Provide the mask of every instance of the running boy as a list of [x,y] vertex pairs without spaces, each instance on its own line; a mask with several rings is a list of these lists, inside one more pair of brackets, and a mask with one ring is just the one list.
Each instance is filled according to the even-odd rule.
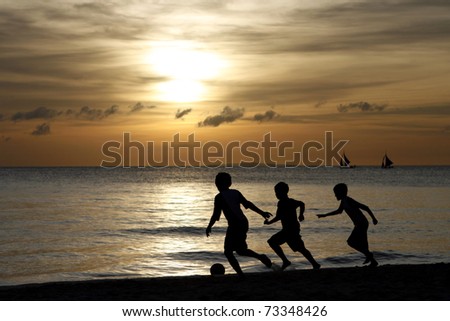
[[260,260],[266,267],[271,267],[272,263],[270,259],[265,255],[259,254],[248,248],[246,241],[247,234],[249,226],[248,220],[241,209],[241,203],[246,209],[250,209],[267,219],[272,215],[261,210],[243,196],[238,190],[230,189],[232,183],[231,176],[227,173],[222,172],[217,174],[215,181],[216,186],[219,192],[215,197],[214,204],[214,209],[208,226],[206,229],[206,234],[208,238],[215,222],[219,220],[222,210],[227,221],[228,225],[224,245],[224,253],[233,269],[241,276],[243,275],[241,268],[233,252],[236,251],[239,255],[252,257]]
[[[271,220],[266,220],[264,224],[272,224],[280,220],[282,224],[282,230],[273,235],[268,241],[268,244],[283,261],[282,270],[288,267],[291,263],[287,258],[280,245],[287,243],[294,252],[300,252],[312,265],[314,269],[319,269],[320,265],[315,260],[311,254],[306,248],[300,234],[300,222],[304,220],[305,203],[288,197],[289,187],[285,182],[280,182],[274,187],[276,196],[279,200],[277,207],[276,216]],[[300,212],[297,221],[297,208],[300,208]]]
[[344,210],[348,215],[354,224],[354,228],[350,236],[347,241],[348,245],[358,251],[364,254],[366,258],[364,264],[370,263],[369,267],[375,267],[379,264],[374,258],[373,253],[369,252],[368,238],[367,234],[369,223],[367,219],[361,210],[366,211],[372,219],[374,225],[378,224],[378,221],[368,206],[362,204],[347,196],[348,191],[347,184],[341,183],[334,186],[334,192],[337,199],[341,201],[339,208],[336,210],[326,214],[322,214],[316,215],[320,218],[333,215],[341,214]]

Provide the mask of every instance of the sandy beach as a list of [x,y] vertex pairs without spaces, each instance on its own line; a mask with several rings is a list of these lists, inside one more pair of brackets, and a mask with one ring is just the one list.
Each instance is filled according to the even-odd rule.
[[283,301],[327,300],[338,301],[351,300],[356,301],[413,300],[450,300],[450,286],[449,282],[450,264],[440,264],[408,265],[387,265],[374,268],[353,267],[347,268],[324,268],[320,270],[300,270],[247,274],[244,280],[232,274],[217,277],[207,276],[119,279],[33,284],[0,287],[0,300],[6,301],[15,300],[56,301],[117,301],[152,301],[156,300],[171,301],[204,301],[215,300],[219,301],[244,300]]

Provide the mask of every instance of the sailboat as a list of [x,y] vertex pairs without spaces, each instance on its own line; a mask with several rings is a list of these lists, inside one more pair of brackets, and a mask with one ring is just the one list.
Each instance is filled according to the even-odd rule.
[[341,156],[340,164],[340,168],[345,169],[353,168],[355,167],[354,165],[350,165],[350,161],[345,154],[345,151],[342,157]]
[[386,153],[385,154],[383,158],[381,168],[387,169],[392,168],[393,168],[393,163],[388,157]]

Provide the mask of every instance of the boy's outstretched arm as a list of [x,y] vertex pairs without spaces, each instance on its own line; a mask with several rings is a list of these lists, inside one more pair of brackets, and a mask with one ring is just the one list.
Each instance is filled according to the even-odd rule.
[[369,207],[366,205],[359,203],[360,210],[361,209],[365,211],[369,214],[372,219],[373,224],[376,225],[377,225],[378,221]]
[[272,220],[268,220],[268,218],[266,218],[266,221],[265,219],[264,224],[269,225],[274,223],[280,220],[280,218],[277,214]]
[[265,218],[267,219],[273,215],[269,212],[266,212],[258,208],[257,206],[250,202],[248,202],[246,208],[248,208],[259,214]]
[[343,211],[343,209],[341,205],[337,210],[324,214],[318,214],[317,217],[320,218],[326,217],[329,216],[341,214]]

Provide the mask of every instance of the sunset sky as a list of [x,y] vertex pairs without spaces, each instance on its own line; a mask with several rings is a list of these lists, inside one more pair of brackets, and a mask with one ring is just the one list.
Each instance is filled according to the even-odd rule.
[[199,142],[216,141],[225,145],[231,141],[262,141],[265,134],[270,132],[273,140],[294,142],[299,148],[310,139],[323,143],[326,131],[332,131],[335,140],[349,140],[344,151],[356,165],[379,165],[385,152],[399,165],[450,165],[450,4],[449,0],[345,1],[280,0],[268,1],[245,0],[225,1],[155,1],[1,0],[0,5],[0,166],[98,166],[105,157],[100,150],[107,141],[122,141],[123,133],[129,133],[134,141],[159,143],[172,140],[177,132],[184,141],[192,133]]

